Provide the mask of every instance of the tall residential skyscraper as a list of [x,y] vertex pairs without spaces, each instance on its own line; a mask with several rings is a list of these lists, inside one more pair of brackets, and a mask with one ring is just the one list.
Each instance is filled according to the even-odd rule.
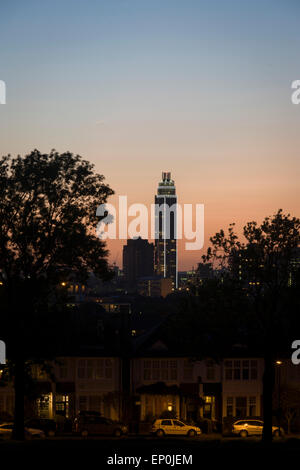
[[171,278],[173,283],[174,288],[178,288],[177,249],[176,229],[177,219],[177,199],[174,181],[171,178],[171,172],[162,172],[162,180],[158,185],[157,195],[155,197],[156,210],[155,217],[155,272],[165,278]]

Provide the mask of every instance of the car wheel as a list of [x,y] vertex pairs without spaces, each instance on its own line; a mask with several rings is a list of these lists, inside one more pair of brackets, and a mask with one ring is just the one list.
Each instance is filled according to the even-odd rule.
[[195,437],[196,433],[195,430],[189,430],[187,434],[189,437]]
[[117,437],[119,437],[123,434],[122,433],[121,429],[116,429],[114,432],[114,436]]
[[161,437],[163,437],[165,434],[163,430],[162,429],[158,429],[156,432],[156,436]]
[[248,432],[246,430],[242,430],[241,432],[240,430],[239,436],[243,438],[249,437],[248,436]]
[[88,431],[87,430],[83,430],[82,432],[81,430],[81,436],[84,437],[88,437]]
[[280,432],[278,429],[274,431],[273,436],[275,437],[279,437],[280,436]]

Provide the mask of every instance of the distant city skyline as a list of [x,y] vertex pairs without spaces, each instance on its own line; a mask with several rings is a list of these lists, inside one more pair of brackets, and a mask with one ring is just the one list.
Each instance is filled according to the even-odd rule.
[[[299,61],[300,33],[299,25],[300,3],[295,1],[267,0],[262,1],[216,0],[173,0],[142,2],[137,0],[93,1],[72,0],[45,2],[30,0],[24,3],[18,0],[1,5],[0,52],[0,79],[6,83],[6,104],[0,106],[0,154],[24,155],[35,148],[47,153],[53,148],[60,152],[68,150],[92,162],[117,194],[108,200],[113,204],[119,195],[127,195],[129,203],[140,202],[151,206],[157,183],[157,175],[168,168],[176,182],[179,203],[205,204],[205,247],[199,252],[185,251],[183,242],[178,242],[178,270],[184,270],[196,266],[207,246],[209,237],[232,222],[236,222],[238,232],[248,220],[261,220],[281,209],[298,217],[300,213],[300,132],[300,107],[291,103],[291,83],[300,78]],[[122,265],[122,241],[108,241],[111,263]]]

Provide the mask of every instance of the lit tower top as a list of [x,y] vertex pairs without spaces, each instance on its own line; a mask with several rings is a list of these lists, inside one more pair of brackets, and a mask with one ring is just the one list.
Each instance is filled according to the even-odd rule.
[[166,196],[171,196],[176,194],[174,181],[171,178],[171,172],[162,172],[162,179],[160,183],[159,181],[157,195]]

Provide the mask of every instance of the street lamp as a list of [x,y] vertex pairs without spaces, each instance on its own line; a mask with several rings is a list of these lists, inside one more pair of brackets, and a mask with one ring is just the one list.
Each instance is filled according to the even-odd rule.
[[284,365],[282,364],[284,363],[280,360],[276,360],[275,364],[277,367],[278,372],[277,373],[278,392],[278,415],[279,433],[280,433],[281,411],[281,398],[280,394],[281,390],[281,371],[280,366]]

